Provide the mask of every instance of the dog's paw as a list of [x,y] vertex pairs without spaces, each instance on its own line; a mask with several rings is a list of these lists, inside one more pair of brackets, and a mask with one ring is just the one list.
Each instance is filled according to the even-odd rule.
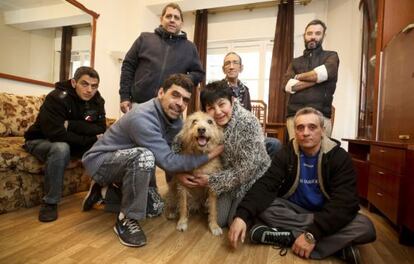
[[221,228],[216,224],[209,224],[209,227],[211,232],[214,236],[218,236],[223,234],[223,232]]
[[183,232],[187,230],[188,228],[188,223],[183,221],[179,221],[177,224],[176,229],[179,231]]

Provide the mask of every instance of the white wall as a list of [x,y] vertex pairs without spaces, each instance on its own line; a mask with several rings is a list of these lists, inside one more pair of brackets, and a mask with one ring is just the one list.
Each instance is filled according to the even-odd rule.
[[[334,138],[354,137],[356,133],[360,60],[361,17],[358,8],[359,0],[313,0],[308,6],[295,6],[295,56],[301,55],[303,48],[302,36],[305,25],[312,19],[317,18],[326,21],[328,27],[327,36],[324,43],[324,48],[338,51],[340,58],[339,78],[334,100],[336,111],[335,124],[333,134]],[[111,51],[127,51],[141,31],[151,31],[159,25],[159,17],[145,6],[143,1],[129,0],[108,1],[94,0],[79,0],[82,4],[100,14],[97,25],[95,67],[101,75],[100,91],[106,100],[107,115],[111,117],[120,117],[118,88],[119,90],[120,63],[110,56]],[[261,9],[263,10],[243,11],[231,13],[221,13],[209,16],[209,40],[219,40],[241,38],[255,38],[260,37],[273,38],[275,27],[277,11],[272,9]],[[6,91],[12,89],[18,93],[35,94],[49,92],[49,88],[40,88],[36,86],[0,79],[0,91]],[[184,25],[183,30],[187,32],[189,39],[193,38],[195,16],[191,11],[184,14]],[[203,1],[199,1],[200,6]]]
[[[362,28],[362,15],[358,10],[359,0],[350,0],[346,1],[340,0],[329,0],[328,5],[327,32],[325,48],[337,51],[339,55],[340,61],[337,86],[333,103],[336,109],[335,120],[332,136],[337,139],[346,138],[355,138],[357,134],[357,121],[359,98],[360,65]],[[347,147],[347,143],[343,141],[344,147]]]

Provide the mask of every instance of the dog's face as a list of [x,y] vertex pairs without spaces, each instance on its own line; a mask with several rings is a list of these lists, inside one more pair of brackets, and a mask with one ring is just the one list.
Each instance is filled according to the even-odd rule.
[[221,128],[217,125],[212,117],[203,112],[195,112],[186,118],[184,125],[182,129],[178,135],[182,143],[183,151],[190,153],[207,153],[214,147],[221,143],[223,138],[223,133]]

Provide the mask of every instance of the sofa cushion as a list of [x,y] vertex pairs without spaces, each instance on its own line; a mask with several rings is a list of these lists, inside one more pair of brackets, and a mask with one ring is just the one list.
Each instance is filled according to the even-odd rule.
[[24,139],[23,137],[0,137],[0,171],[6,171],[10,169],[16,169],[22,171],[26,171],[30,173],[41,173],[43,170],[44,164],[42,163],[36,158],[27,152],[23,149]]
[[27,96],[17,95],[5,93],[0,93],[0,136],[4,137],[9,135],[16,136],[23,136],[25,131],[33,124],[39,112],[39,110],[45,99],[45,95],[41,96]]

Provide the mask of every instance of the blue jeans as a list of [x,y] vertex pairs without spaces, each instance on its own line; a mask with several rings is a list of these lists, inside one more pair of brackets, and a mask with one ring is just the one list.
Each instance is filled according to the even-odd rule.
[[277,138],[267,137],[266,137],[264,141],[266,149],[267,152],[271,159],[272,160],[278,151],[282,148],[282,144],[281,143]]
[[70,147],[68,143],[62,142],[51,142],[45,139],[37,139],[35,140],[30,140],[25,142],[24,148],[30,153],[34,156],[41,161],[45,163],[45,174],[44,189],[45,195],[43,198],[43,202],[50,204],[56,204],[60,201],[62,194],[64,174],[64,171],[70,161]]

